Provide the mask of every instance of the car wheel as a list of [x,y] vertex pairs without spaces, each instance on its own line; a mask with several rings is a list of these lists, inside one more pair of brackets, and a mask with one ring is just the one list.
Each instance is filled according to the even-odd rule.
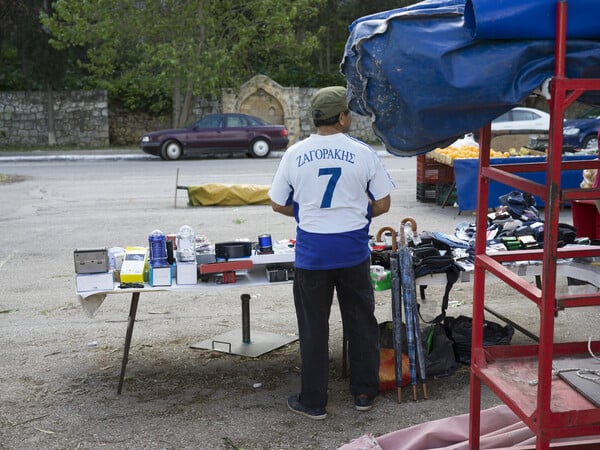
[[598,136],[596,135],[590,135],[585,138],[582,143],[582,149],[585,150],[598,150]]
[[163,144],[161,153],[161,157],[165,160],[177,160],[181,159],[183,155],[183,151],[182,147],[180,143],[174,140],[169,140]]
[[270,152],[270,143],[263,139],[258,139],[253,141],[250,147],[250,153],[253,157],[257,157],[262,158],[268,156]]

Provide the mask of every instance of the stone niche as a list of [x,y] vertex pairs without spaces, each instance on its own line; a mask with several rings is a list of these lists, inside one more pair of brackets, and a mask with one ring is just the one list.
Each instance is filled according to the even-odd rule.
[[300,138],[299,95],[298,88],[284,88],[268,77],[263,75],[257,75],[245,83],[236,91],[229,89],[224,90],[222,100],[222,108],[224,113],[239,112],[255,116],[265,120],[272,124],[282,124],[288,127],[290,144],[294,143]]

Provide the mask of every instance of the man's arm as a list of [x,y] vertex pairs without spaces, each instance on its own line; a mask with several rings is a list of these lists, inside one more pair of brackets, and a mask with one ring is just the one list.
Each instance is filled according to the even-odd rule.
[[378,200],[371,200],[371,213],[372,217],[376,217],[389,211],[391,204],[391,199],[390,195],[386,195],[388,196],[382,198]]
[[273,211],[282,214],[286,216],[294,217],[294,211],[293,204],[291,204],[286,206],[280,205],[272,201],[271,203]]

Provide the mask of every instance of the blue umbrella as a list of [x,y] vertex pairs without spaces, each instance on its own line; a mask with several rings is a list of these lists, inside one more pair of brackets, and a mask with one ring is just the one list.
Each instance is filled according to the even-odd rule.
[[[421,333],[416,295],[414,295],[411,302],[412,314],[414,321],[414,328],[416,352],[419,374],[422,385],[424,399],[428,398],[426,382],[426,378],[425,361],[423,341],[421,337]],[[413,276],[412,293],[416,292],[415,280]]]
[[401,247],[399,251],[400,257],[402,296],[405,311],[407,348],[409,360],[410,381],[413,388],[413,399],[417,401],[417,357],[419,360],[419,371],[423,385],[424,398],[427,398],[427,393],[425,381],[424,355],[420,335],[416,301],[416,288],[412,255],[411,251],[406,242],[405,230],[406,224],[410,224],[414,233],[417,228],[415,220],[409,217],[402,220],[400,227],[400,237]]

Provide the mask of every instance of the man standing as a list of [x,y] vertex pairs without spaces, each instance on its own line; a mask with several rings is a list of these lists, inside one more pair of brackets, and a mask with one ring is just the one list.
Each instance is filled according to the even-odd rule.
[[327,415],[329,360],[328,342],[329,334],[329,317],[335,288],[339,304],[345,337],[348,341],[350,372],[350,388],[356,410],[363,411],[371,409],[379,388],[379,333],[377,321],[374,315],[374,295],[370,275],[369,226],[372,218],[387,212],[390,207],[390,192],[395,186],[374,150],[365,144],[347,135],[352,121],[345,87],[334,86],[319,90],[311,99],[312,116],[317,132],[287,149],[274,176],[269,193],[274,211],[295,218],[297,223],[295,270],[293,290],[299,332],[301,363],[301,389],[299,394],[288,398],[288,408],[294,412],[316,420],[324,419]]

